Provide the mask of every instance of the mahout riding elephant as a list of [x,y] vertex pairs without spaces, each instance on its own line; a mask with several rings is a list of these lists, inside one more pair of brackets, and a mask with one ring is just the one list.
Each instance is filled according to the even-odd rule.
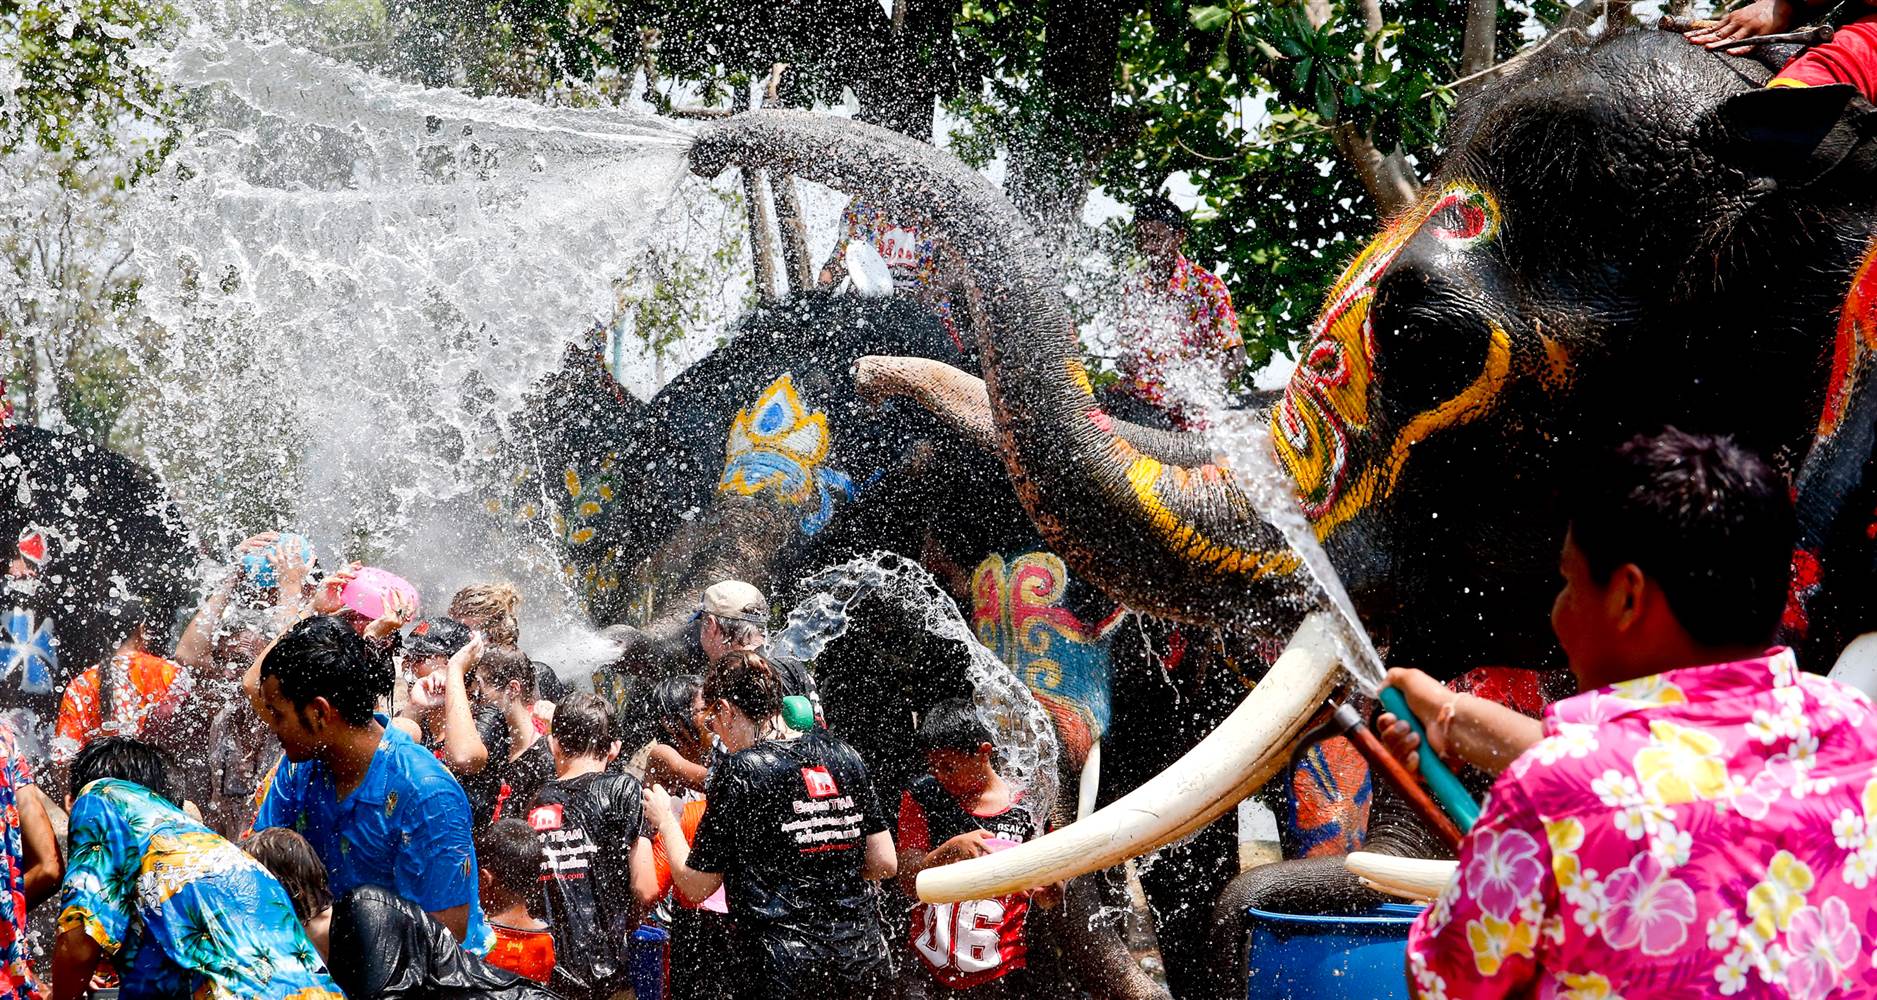
[[[1785,629],[1809,670],[1826,670],[1849,639],[1872,629],[1873,483],[1866,478],[1877,414],[1877,273],[1872,267],[1877,201],[1871,108],[1844,88],[1763,91],[1764,64],[1705,52],[1672,35],[1644,32],[1552,46],[1461,108],[1423,200],[1385,229],[1337,283],[1269,420],[1275,457],[1292,478],[1304,511],[1387,658],[1453,678],[1476,666],[1556,667],[1562,660],[1545,622],[1563,530],[1557,495],[1576,467],[1624,437],[1665,424],[1728,433],[1771,456],[1793,476],[1802,529]],[[943,373],[903,387],[958,426],[989,427],[1029,517],[1064,564],[1128,606],[1208,628],[1246,649],[1311,604],[1294,555],[1204,439],[1132,426],[1103,413],[1082,368],[1072,321],[1045,267],[1022,249],[1024,222],[989,184],[930,148],[852,123],[768,110],[711,125],[693,148],[693,166],[706,175],[730,165],[791,171],[926,217],[957,253],[985,369],[980,408]],[[1224,808],[1219,790],[1255,784],[1289,756],[1334,680],[1280,664],[1227,721],[1242,755],[1202,780],[1199,761],[1184,758],[1164,786],[1184,794],[1132,803],[1127,817],[1075,825],[1042,842],[943,870],[948,884],[1010,885],[1082,871],[1109,858],[1084,829],[1139,851]],[[1327,911],[1364,899],[1334,860],[1268,866],[1234,887],[1233,904],[1275,901]],[[1378,795],[1370,848],[1424,854],[1432,845]]]
[[10,733],[30,757],[40,755],[64,686],[72,676],[110,656],[122,635],[113,620],[125,597],[143,598],[157,622],[172,623],[193,598],[194,551],[171,500],[147,468],[93,440],[76,434],[58,433],[0,418],[0,556],[18,561],[24,572],[9,577],[0,598],[0,709]]

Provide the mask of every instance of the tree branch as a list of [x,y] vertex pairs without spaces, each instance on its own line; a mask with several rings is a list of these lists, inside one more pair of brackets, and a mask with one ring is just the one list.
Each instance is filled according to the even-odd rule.
[[[1410,207],[1419,196],[1419,182],[1400,150],[1385,154],[1376,147],[1371,136],[1352,122],[1338,121],[1332,129],[1332,137],[1338,151],[1356,172],[1381,215],[1392,216]],[[1380,33],[1385,25],[1379,0],[1360,0],[1359,5],[1367,35],[1375,45],[1380,45]],[[1314,27],[1321,28],[1334,12],[1329,0],[1309,0],[1304,11]]]
[[1494,64],[1495,40],[1498,0],[1468,0],[1466,17],[1463,34],[1460,70],[1462,78],[1472,78]]

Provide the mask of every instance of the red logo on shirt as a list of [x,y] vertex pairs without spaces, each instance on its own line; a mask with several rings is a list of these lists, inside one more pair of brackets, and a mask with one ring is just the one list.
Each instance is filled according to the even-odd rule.
[[537,832],[543,832],[562,829],[564,814],[562,805],[557,803],[541,806],[531,811],[528,815],[528,821],[531,827]]
[[811,767],[801,771],[808,795],[815,799],[827,798],[838,794],[839,790],[835,780],[825,767]]
[[37,567],[43,568],[48,561],[49,549],[46,537],[39,529],[29,527],[23,531],[18,538],[18,549],[22,558]]

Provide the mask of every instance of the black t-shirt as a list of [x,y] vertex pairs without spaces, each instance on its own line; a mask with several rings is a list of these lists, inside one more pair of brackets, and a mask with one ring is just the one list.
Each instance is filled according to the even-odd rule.
[[765,741],[716,762],[707,791],[708,804],[688,863],[694,870],[724,874],[731,913],[746,944],[758,946],[767,982],[784,981],[838,967],[847,979],[858,980],[877,970],[888,958],[883,930],[870,885],[862,876],[866,838],[887,828],[863,762],[851,747],[820,729],[790,741]]
[[628,975],[626,948],[632,907],[629,855],[638,837],[650,835],[643,823],[641,784],[631,775],[601,772],[564,779],[547,779],[536,793],[526,818],[543,842],[543,915],[553,931],[556,955],[555,984],[594,990],[614,983]]
[[493,757],[485,772],[493,775],[495,788],[487,813],[477,810],[474,819],[478,828],[503,817],[525,817],[528,807],[543,784],[555,775],[554,760],[547,737],[538,736],[529,748],[511,760],[505,758],[497,765]]

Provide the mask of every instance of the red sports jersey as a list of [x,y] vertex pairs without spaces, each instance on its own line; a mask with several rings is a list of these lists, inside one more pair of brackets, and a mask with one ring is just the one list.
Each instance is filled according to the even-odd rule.
[[[1028,957],[1023,927],[1031,895],[1025,892],[999,898],[942,904],[918,904],[912,912],[911,941],[916,954],[938,981],[957,990],[978,986],[1025,966]],[[1037,825],[1027,811],[1014,804],[997,815],[981,816],[968,812],[929,775],[921,777],[901,796],[899,842],[912,850],[927,851],[959,834],[982,828],[995,838],[1018,842],[1033,839]]]

